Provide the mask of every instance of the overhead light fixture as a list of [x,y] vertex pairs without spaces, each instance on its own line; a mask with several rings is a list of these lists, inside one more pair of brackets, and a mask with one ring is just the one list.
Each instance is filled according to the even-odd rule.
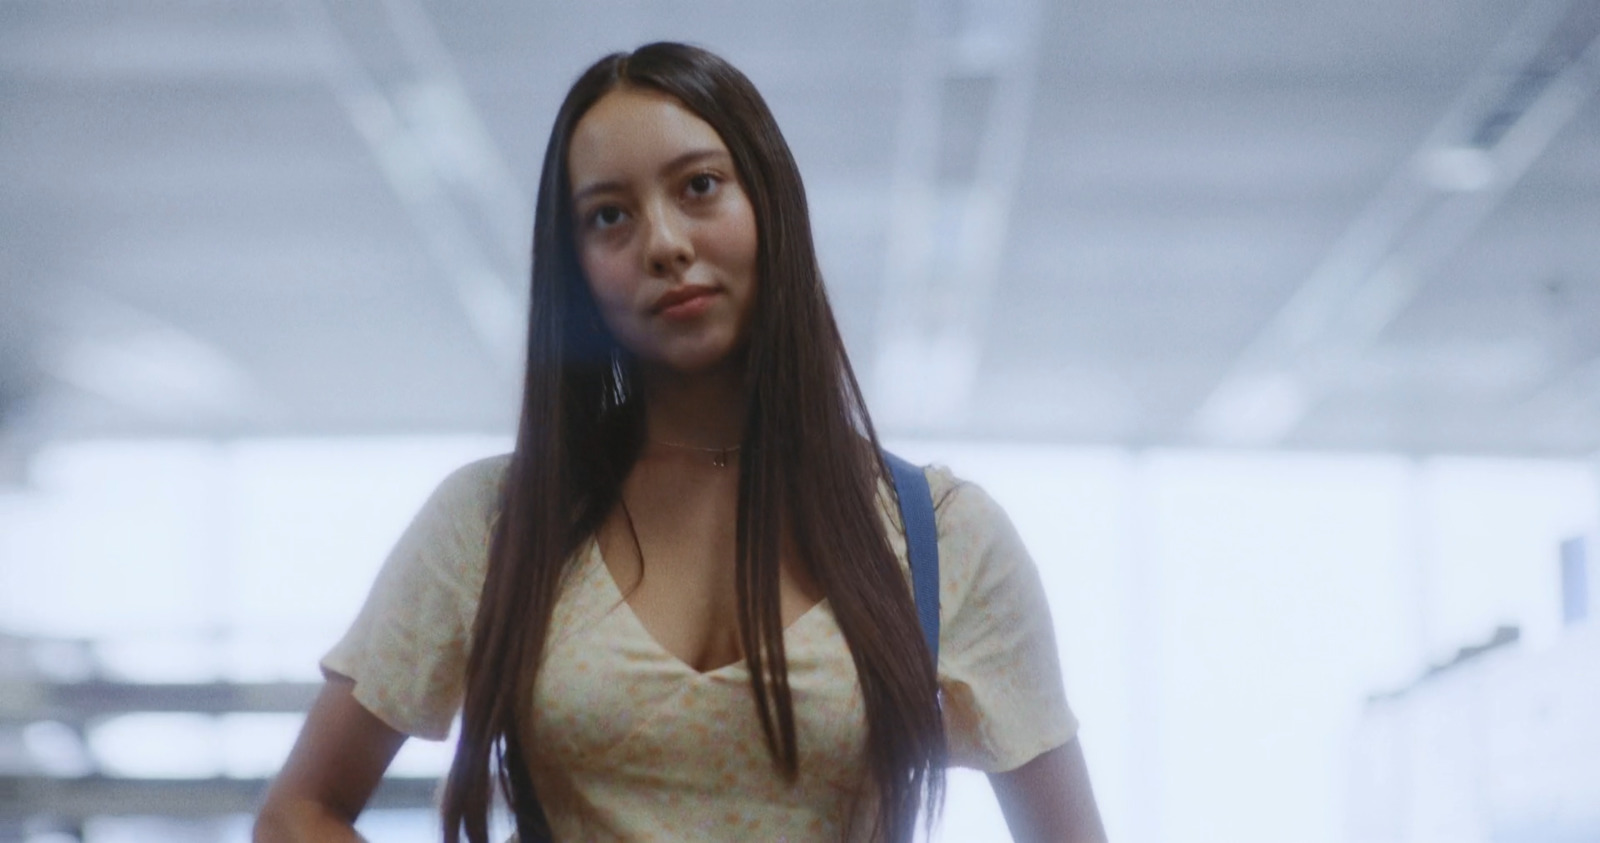
[[1429,186],[1442,192],[1453,193],[1476,193],[1487,189],[1495,183],[1497,172],[1494,160],[1488,151],[1474,146],[1448,146],[1425,151],[1418,162],[1423,181]]
[[73,338],[46,362],[50,371],[61,380],[154,418],[185,421],[244,418],[260,407],[260,397],[245,372],[221,351],[180,331],[161,327],[149,327],[118,335]]
[[1265,446],[1277,444],[1291,432],[1309,409],[1310,395],[1304,384],[1288,373],[1271,372],[1228,380],[1206,400],[1196,415],[1195,434],[1208,443],[1244,446]]

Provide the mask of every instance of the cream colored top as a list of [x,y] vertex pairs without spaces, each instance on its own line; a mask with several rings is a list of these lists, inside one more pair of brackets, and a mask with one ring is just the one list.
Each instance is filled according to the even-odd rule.
[[[870,799],[860,797],[865,779],[865,719],[853,662],[826,599],[790,624],[784,637],[800,752],[799,781],[785,783],[767,752],[742,661],[701,674],[661,647],[631,612],[592,540],[581,552],[553,612],[551,637],[530,708],[539,734],[545,736],[533,780],[557,840],[863,840],[871,820]],[[1074,737],[1077,725],[1064,697],[1051,620],[1036,570],[1008,519],[987,493],[940,468],[926,470],[937,508],[941,603],[939,678],[951,764],[992,772],[1012,769]],[[410,735],[442,740],[461,704],[465,653],[484,576],[491,519],[507,457],[470,463],[443,481],[399,540],[350,630],[322,661],[324,670],[353,678],[355,698],[391,726]],[[882,504],[892,543],[905,564],[897,513],[885,494]]]

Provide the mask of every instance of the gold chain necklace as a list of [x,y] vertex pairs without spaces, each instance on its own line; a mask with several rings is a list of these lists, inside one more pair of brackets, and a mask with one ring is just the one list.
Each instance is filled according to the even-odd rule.
[[707,454],[711,455],[713,466],[720,468],[727,467],[731,455],[737,453],[742,446],[738,444],[731,446],[712,448],[676,443],[650,438],[651,443],[671,448]]

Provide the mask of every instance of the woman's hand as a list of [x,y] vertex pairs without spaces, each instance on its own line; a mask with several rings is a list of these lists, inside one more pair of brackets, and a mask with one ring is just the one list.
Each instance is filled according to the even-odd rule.
[[1075,739],[1043,754],[1014,770],[990,774],[989,778],[1013,838],[1020,843],[1104,843],[1107,839],[1092,793],[1086,765],[1079,742]]
[[269,789],[253,830],[255,843],[297,843],[301,841],[361,841],[353,824],[407,737],[372,714],[352,697],[353,681],[332,674],[308,714],[306,721],[283,769]]

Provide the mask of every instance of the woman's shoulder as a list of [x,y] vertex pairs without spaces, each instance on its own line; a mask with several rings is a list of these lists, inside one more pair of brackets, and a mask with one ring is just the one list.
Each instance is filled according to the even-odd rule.
[[511,461],[512,453],[503,453],[478,459],[467,463],[450,472],[441,485],[452,485],[476,491],[493,490],[496,494]]
[[[949,538],[991,529],[998,525],[1009,525],[1004,511],[980,485],[958,475],[944,464],[932,463],[921,467],[927,481],[933,506],[941,551]],[[894,511],[895,505],[890,481],[885,478],[879,481],[879,503],[893,530],[897,532],[901,529],[899,513]]]
[[460,575],[481,573],[494,520],[500,507],[501,491],[510,456],[499,455],[473,461],[454,469],[439,482],[413,518],[391,555],[395,557],[414,559],[414,564],[450,570]]
[[1019,569],[1032,568],[1032,562],[1011,520],[999,502],[977,483],[958,475],[946,466],[934,464],[924,468],[934,505],[940,558],[941,579],[947,598],[966,592],[978,581],[999,577],[1007,577]]
[[976,482],[961,477],[942,464],[931,464],[924,467],[935,511],[941,542],[948,536],[987,531],[1003,526],[1009,527],[1009,520],[1000,505]]
[[508,453],[475,460],[453,470],[438,484],[427,505],[428,509],[441,516],[452,517],[490,516],[498,506],[504,478],[512,456]]

